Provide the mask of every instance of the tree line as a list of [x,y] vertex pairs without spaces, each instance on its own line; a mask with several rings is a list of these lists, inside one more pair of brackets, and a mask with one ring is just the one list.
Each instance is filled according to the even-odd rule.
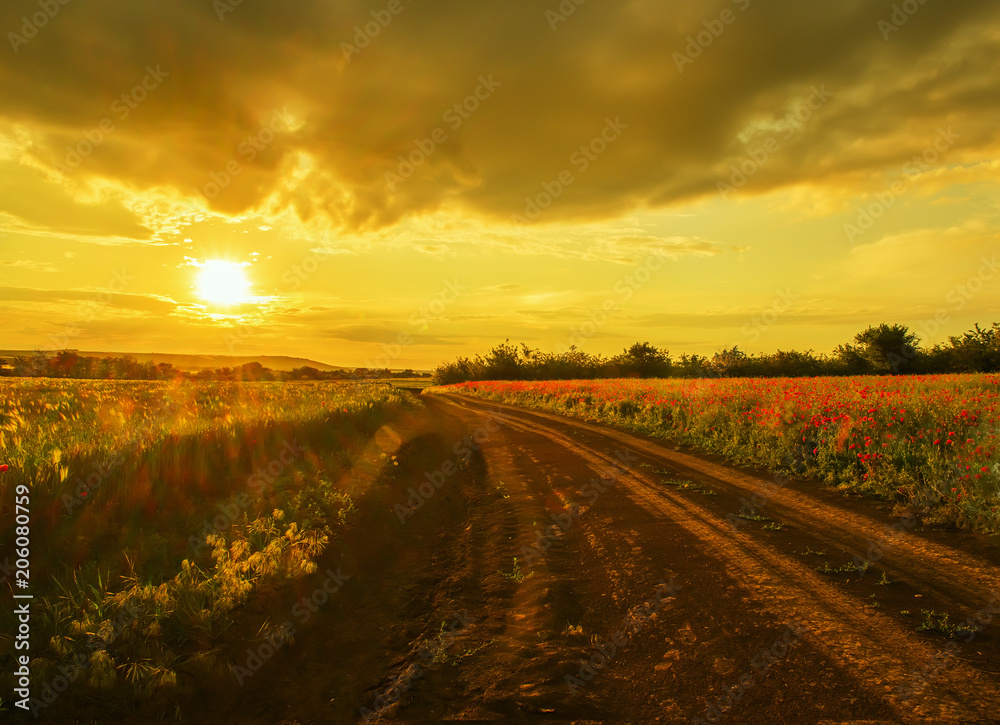
[[396,371],[363,368],[323,371],[311,366],[302,366],[286,371],[271,370],[258,362],[250,362],[239,366],[193,371],[182,370],[167,362],[140,362],[130,355],[101,357],[83,356],[72,350],[63,350],[52,354],[38,350],[31,355],[16,356],[7,360],[8,364],[0,366],[0,375],[9,376],[117,380],[195,380],[252,381],[344,380],[430,377],[430,373],[419,373],[412,370]]
[[871,326],[856,335],[852,342],[840,345],[830,354],[817,354],[811,350],[748,354],[737,346],[715,353],[712,357],[682,354],[675,360],[669,352],[646,342],[636,343],[611,357],[583,352],[574,346],[562,353],[550,353],[506,341],[496,346],[484,356],[461,357],[434,370],[435,383],[443,385],[469,381],[583,379],[627,377],[659,378],[730,377],[781,377],[1000,372],[1000,323],[993,322],[992,328],[975,327],[962,335],[949,337],[948,343],[926,348],[920,346],[918,337],[901,324]]

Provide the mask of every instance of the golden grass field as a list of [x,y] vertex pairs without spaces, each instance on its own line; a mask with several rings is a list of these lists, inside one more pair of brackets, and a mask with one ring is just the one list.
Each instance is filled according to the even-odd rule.
[[[385,422],[415,405],[410,394],[383,383],[174,383],[14,379],[0,382],[0,483],[4,552],[15,552],[14,497],[25,491],[30,501],[29,588],[17,588],[13,556],[3,563],[4,583],[16,592],[34,594],[31,673],[40,710],[48,715],[64,689],[85,700],[126,704],[148,698],[160,686],[214,678],[230,673],[225,648],[241,639],[234,611],[255,594],[316,570],[315,561],[353,511],[351,497],[334,485],[364,441]],[[13,672],[14,648],[3,642],[4,673]],[[9,641],[17,628],[12,620],[2,630]]]

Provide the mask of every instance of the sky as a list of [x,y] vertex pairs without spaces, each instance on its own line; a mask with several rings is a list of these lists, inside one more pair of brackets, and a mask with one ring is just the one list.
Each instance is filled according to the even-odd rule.
[[796,349],[829,352],[871,324],[907,323],[927,346],[1000,318],[1000,5],[993,0],[861,1],[482,0],[478,2],[183,0],[155,4],[121,0],[6,0],[0,14],[0,348],[302,356],[337,365],[427,369],[460,355],[483,353],[507,338],[549,351],[577,348],[611,356],[637,340],[680,353],[709,354],[736,345],[749,352]]

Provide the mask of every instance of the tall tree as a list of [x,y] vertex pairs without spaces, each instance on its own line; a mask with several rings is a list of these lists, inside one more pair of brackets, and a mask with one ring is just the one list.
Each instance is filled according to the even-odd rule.
[[879,370],[890,370],[894,374],[901,372],[911,363],[918,353],[918,337],[910,331],[907,326],[898,324],[890,325],[883,323],[876,327],[871,326],[856,335],[855,342],[863,347],[866,356]]

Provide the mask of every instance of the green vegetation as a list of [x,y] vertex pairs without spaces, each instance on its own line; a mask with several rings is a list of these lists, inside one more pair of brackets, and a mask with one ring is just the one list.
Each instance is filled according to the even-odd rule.
[[921,609],[924,619],[917,627],[918,631],[936,632],[952,638],[977,632],[980,629],[974,625],[970,626],[968,625],[954,624],[949,621],[950,617],[948,613],[939,613],[933,610],[927,610]]
[[506,572],[502,570],[497,570],[500,575],[509,581],[513,581],[518,584],[522,582],[527,578],[531,576],[533,572],[526,575],[521,569],[516,556],[513,559],[513,567],[511,572]]
[[62,350],[57,352],[36,351],[31,355],[22,355],[0,360],[0,376],[111,380],[182,380],[247,382],[270,381],[357,381],[377,379],[394,379],[427,382],[431,379],[431,373],[418,373],[410,369],[399,371],[363,368],[324,371],[312,366],[302,366],[287,370],[272,370],[257,362],[249,362],[239,366],[193,371],[179,369],[169,362],[139,362],[129,354],[119,357],[108,356],[101,358],[81,355],[73,350]]
[[735,346],[708,357],[682,354],[676,361],[668,353],[647,342],[636,343],[611,358],[590,354],[573,347],[566,352],[551,353],[508,342],[497,345],[485,356],[461,357],[436,369],[433,377],[439,386],[471,381],[514,380],[575,380],[629,377],[654,378],[844,376],[903,373],[928,374],[1000,372],[1000,323],[993,322],[992,328],[975,327],[961,336],[952,336],[947,344],[924,349],[905,325],[882,325],[870,327],[856,335],[852,343],[840,345],[831,355],[794,351],[781,351],[749,355]]
[[[30,589],[34,597],[32,672],[35,698],[43,698],[46,684],[67,671],[75,673],[71,687],[46,714],[70,712],[74,703],[99,698],[107,712],[126,712],[155,693],[189,693],[208,682],[232,679],[232,654],[249,643],[241,611],[254,597],[316,572],[318,559],[355,511],[351,497],[336,484],[346,478],[366,440],[383,424],[417,405],[413,396],[384,383],[346,384],[91,382],[44,379],[0,381],[0,503],[4,521],[12,522],[13,490],[20,485],[30,491],[32,557]],[[0,665],[5,689],[14,670],[11,613],[0,613]],[[5,551],[13,551],[14,525],[0,531]]]

